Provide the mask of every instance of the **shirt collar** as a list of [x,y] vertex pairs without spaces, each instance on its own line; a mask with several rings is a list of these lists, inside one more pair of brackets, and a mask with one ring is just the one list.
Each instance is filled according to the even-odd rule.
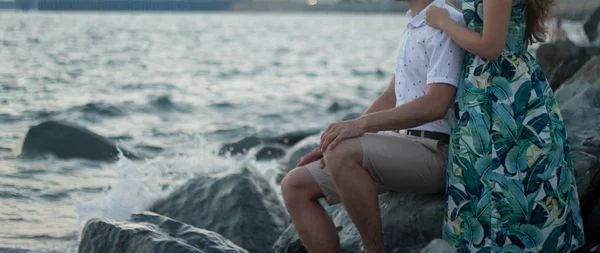
[[428,8],[433,5],[435,6],[442,7],[446,5],[445,0],[435,0],[429,5],[415,16],[413,16],[413,14],[411,10],[408,11],[407,14],[408,17],[411,18],[408,24],[409,27],[417,28],[422,26],[425,25],[425,14]]

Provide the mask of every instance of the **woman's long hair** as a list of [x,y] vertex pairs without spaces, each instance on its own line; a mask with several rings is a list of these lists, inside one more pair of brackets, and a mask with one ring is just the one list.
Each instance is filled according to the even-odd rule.
[[546,39],[547,32],[547,28],[545,22],[548,18],[550,14],[552,6],[554,6],[555,0],[524,0],[526,11],[526,33],[527,39],[529,43],[542,42]]

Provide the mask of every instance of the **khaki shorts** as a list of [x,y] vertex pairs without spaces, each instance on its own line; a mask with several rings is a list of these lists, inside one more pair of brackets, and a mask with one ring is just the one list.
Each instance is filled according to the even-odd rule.
[[[375,134],[369,134],[359,137],[363,153],[363,168],[369,172],[374,182],[379,194],[390,191],[420,193],[424,194],[443,193],[445,189],[446,179],[446,170],[448,151],[448,145],[440,141],[431,139],[396,133],[392,134],[386,133],[379,133]],[[338,193],[327,168],[320,169],[320,161],[316,161],[305,166],[316,181],[330,205],[340,203]]]

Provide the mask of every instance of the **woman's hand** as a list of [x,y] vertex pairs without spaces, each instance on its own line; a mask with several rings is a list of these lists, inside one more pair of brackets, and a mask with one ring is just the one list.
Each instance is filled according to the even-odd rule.
[[430,6],[426,12],[425,18],[426,20],[426,24],[431,27],[437,29],[442,30],[442,28],[443,24],[449,21],[450,17],[450,15],[447,9],[442,8],[435,6]]
[[330,124],[326,131],[322,134],[321,139],[321,152],[323,153],[327,150],[333,150],[337,144],[346,139],[353,138],[364,135],[363,124],[363,120],[357,119]]

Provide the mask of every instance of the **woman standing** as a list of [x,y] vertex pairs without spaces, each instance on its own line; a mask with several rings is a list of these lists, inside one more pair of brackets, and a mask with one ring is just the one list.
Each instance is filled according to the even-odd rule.
[[455,116],[452,130],[447,178],[447,206],[445,214],[444,237],[459,252],[570,252],[585,244],[576,185],[564,124],[552,91],[536,60],[527,51],[528,44],[544,40],[546,32],[544,22],[548,15],[553,0],[463,0],[463,14],[468,27],[464,27],[450,18],[446,9],[430,8],[427,13],[427,24],[446,33],[467,52],[455,102]]

